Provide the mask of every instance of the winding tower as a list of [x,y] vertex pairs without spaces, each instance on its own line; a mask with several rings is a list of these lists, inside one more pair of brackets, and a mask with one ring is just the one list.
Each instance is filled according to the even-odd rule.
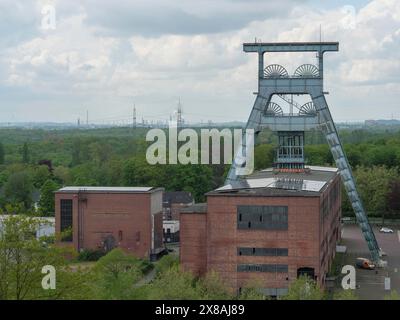
[[[357,190],[353,174],[339,137],[326,100],[323,88],[323,60],[325,52],[338,51],[339,47],[339,42],[301,42],[279,43],[243,43],[244,52],[253,52],[258,54],[258,90],[254,104],[245,129],[253,129],[257,135],[264,127],[278,133],[278,145],[275,164],[275,170],[283,171],[300,172],[305,170],[304,149],[304,132],[310,130],[321,130],[327,141],[356,216],[357,220],[367,244],[373,261],[380,266],[386,264],[381,259],[381,252],[373,231],[370,225],[363,205]],[[316,52],[319,66],[308,64],[300,65],[291,76],[283,66],[275,64],[264,67],[264,54],[267,52]],[[243,155],[246,151],[246,143],[250,142],[247,137],[242,139],[242,144],[238,151],[228,174],[225,184],[234,187],[240,187],[243,181],[238,174],[240,168],[244,166]],[[280,105],[272,101],[272,97],[288,103],[290,107],[290,113],[284,113]],[[292,97],[301,95],[309,96],[311,100],[303,104],[298,104]]]

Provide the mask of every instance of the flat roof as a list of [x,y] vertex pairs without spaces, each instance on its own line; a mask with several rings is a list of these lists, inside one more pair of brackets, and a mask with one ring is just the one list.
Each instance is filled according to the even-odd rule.
[[157,190],[163,190],[162,188],[146,187],[114,187],[92,186],[67,186],[69,187],[64,187],[56,191],[58,193],[75,193],[79,192],[100,193],[144,193],[153,192]]
[[194,204],[181,210],[180,213],[206,213],[207,211],[207,203],[196,203],[198,204]]
[[261,196],[319,196],[327,187],[338,174],[338,169],[332,167],[310,166],[306,166],[306,171],[298,173],[294,172],[283,172],[275,171],[271,168],[261,170],[243,178],[235,185],[228,184],[210,192],[206,195],[220,195],[224,194],[231,195],[243,195],[252,196],[250,195]]

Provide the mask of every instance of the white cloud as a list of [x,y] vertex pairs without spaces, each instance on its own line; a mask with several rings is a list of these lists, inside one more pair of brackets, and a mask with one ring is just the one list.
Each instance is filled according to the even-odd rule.
[[[347,26],[343,22],[346,14],[341,7],[328,10],[309,8],[300,1],[293,7],[293,1],[282,1],[275,17],[260,14],[252,21],[251,16],[256,8],[269,9],[265,2],[252,2],[251,6],[244,1],[224,1],[219,3],[209,1],[197,6],[197,15],[203,17],[216,10],[220,11],[224,8],[238,20],[228,27],[229,14],[218,13],[225,25],[206,29],[201,33],[201,26],[181,34],[172,34],[167,27],[163,34],[162,24],[153,27],[153,20],[143,23],[136,31],[127,25],[127,34],[120,30],[124,26],[114,21],[116,12],[126,9],[122,18],[129,24],[132,6],[130,2],[121,1],[121,6],[100,4],[88,1],[75,8],[63,1],[57,1],[57,30],[51,31],[35,30],[31,39],[18,42],[13,46],[4,46],[0,58],[0,67],[3,75],[0,79],[0,91],[9,91],[10,97],[0,114],[7,117],[7,111],[23,104],[20,100],[13,105],[13,91],[6,88],[18,88],[27,92],[27,102],[48,110],[42,113],[37,111],[35,120],[58,120],[62,118],[74,121],[79,112],[84,113],[78,105],[86,107],[99,118],[106,118],[111,111],[125,113],[135,100],[141,113],[153,115],[167,114],[172,111],[178,96],[182,97],[187,118],[194,120],[207,119],[220,120],[245,120],[250,111],[254,97],[251,93],[256,90],[257,72],[257,56],[242,52],[242,43],[252,41],[256,37],[265,41],[319,41],[319,29],[322,24],[323,40],[340,41],[340,53],[326,53],[326,87],[330,90],[334,116],[341,120],[359,118],[361,114],[367,118],[380,117],[379,113],[372,107],[384,98],[389,114],[396,111],[399,92],[400,52],[400,2],[396,0],[374,0],[354,14],[354,25]],[[291,73],[300,63],[315,62],[315,56],[305,53],[296,60],[293,55],[268,55],[265,61],[269,63],[282,63]],[[376,99],[365,91],[373,88],[379,92]],[[195,8],[187,5],[180,7],[183,11],[193,13]],[[155,29],[150,32],[138,32],[147,25]],[[367,112],[360,113],[360,105],[369,106]],[[116,10],[106,20],[108,11],[104,9]],[[167,18],[167,10],[156,14]],[[28,92],[35,96],[36,101],[30,101]],[[20,115],[20,120],[27,120],[23,111]],[[167,6],[167,2],[161,0],[162,6]],[[179,5],[175,4],[170,8],[177,9]],[[186,21],[187,27],[191,28],[190,21]],[[150,5],[146,4],[144,8],[148,10]]]

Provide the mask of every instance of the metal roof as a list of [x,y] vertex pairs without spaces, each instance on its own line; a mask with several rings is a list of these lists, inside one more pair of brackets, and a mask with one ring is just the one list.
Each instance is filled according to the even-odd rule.
[[254,173],[244,178],[236,185],[229,184],[208,193],[209,194],[228,194],[251,195],[274,196],[318,196],[333,179],[338,175],[338,168],[327,167],[307,166],[307,171],[299,173],[283,172],[276,172],[269,168]]
[[56,191],[59,192],[72,192],[70,193],[79,192],[86,192],[113,193],[140,193],[152,191],[155,189],[152,187],[110,187],[96,186],[98,187],[92,186],[70,186],[68,187],[64,187]]

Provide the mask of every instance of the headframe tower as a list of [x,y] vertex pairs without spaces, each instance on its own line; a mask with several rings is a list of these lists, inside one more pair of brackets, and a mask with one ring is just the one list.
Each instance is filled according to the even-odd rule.
[[[323,64],[324,52],[339,51],[339,42],[307,42],[267,43],[256,42],[243,44],[243,52],[253,52],[258,54],[258,92],[245,129],[253,129],[257,135],[263,128],[268,128],[278,133],[278,147],[275,166],[276,170],[304,171],[304,132],[313,129],[321,130],[326,138],[350,201],[374,262],[380,266],[386,264],[381,259],[381,252],[373,231],[370,225],[353,177],[352,171],[345,153],[325,98],[323,87]],[[310,64],[304,64],[297,68],[293,75],[289,75],[284,67],[276,64],[270,65],[264,68],[264,55],[267,52],[317,52],[318,66]],[[234,160],[224,184],[234,187],[241,184],[241,177],[236,174],[243,165],[243,157],[248,141],[243,139],[242,144]],[[285,114],[280,106],[271,100],[274,95],[290,104],[290,112]],[[311,101],[301,105],[293,101],[293,95],[309,95]],[[293,112],[294,107],[297,111]]]

